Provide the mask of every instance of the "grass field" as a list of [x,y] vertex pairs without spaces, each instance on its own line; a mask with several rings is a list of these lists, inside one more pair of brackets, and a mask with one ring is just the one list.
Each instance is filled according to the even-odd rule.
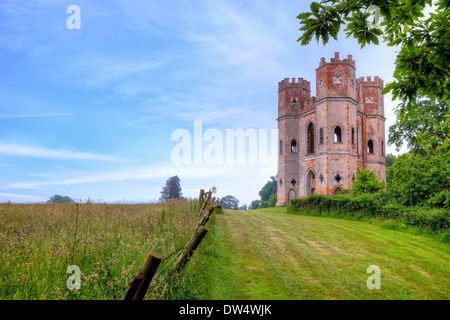
[[[177,248],[184,246],[189,239],[199,219],[194,202],[184,201],[175,201],[164,204],[140,204],[134,205],[112,204],[0,204],[0,299],[108,299],[129,282],[142,265],[148,252],[152,250],[164,257]],[[182,278],[176,284],[178,292],[173,290],[173,285],[167,286],[163,282],[159,287],[164,290],[155,290],[152,298],[157,299],[186,298],[190,293]],[[66,273],[68,265],[78,265],[81,271],[81,290],[71,290],[67,289],[67,280],[70,275]],[[155,278],[154,284],[165,280],[160,276]],[[117,298],[123,299],[125,292]]]
[[[269,208],[260,210],[242,211],[229,210],[214,214],[206,226],[209,232],[180,276],[170,283],[165,276],[170,268],[169,260],[162,264],[148,291],[147,299],[372,299],[450,299],[450,246],[427,237],[399,231],[384,229],[366,222],[286,214],[286,208]],[[165,204],[124,205],[120,204],[0,204],[0,299],[109,299],[133,278],[151,249],[164,257],[186,244],[199,220],[195,201],[176,201]],[[68,290],[66,283],[69,276],[66,272],[68,265],[79,265],[82,274],[80,290]],[[381,290],[369,290],[365,284],[369,275],[365,272],[370,265],[378,265],[381,271]],[[116,298],[123,299],[126,290]]]
[[[404,232],[389,230],[365,222],[328,218],[292,215],[286,214],[286,208],[269,208],[260,210],[244,211],[225,210],[224,215],[217,215],[211,234],[208,252],[206,252],[210,277],[208,281],[211,285],[205,298],[214,299],[450,299],[450,246],[425,237]],[[381,271],[381,289],[368,290],[366,282],[369,276],[366,269],[371,265],[377,265]]]

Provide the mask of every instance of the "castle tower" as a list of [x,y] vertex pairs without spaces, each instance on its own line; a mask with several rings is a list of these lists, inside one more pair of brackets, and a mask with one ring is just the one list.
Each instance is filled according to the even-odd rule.
[[363,167],[367,167],[369,171],[375,170],[381,179],[386,183],[386,173],[385,158],[386,152],[385,129],[384,106],[384,98],[381,93],[383,86],[383,81],[379,77],[375,76],[373,81],[369,75],[366,82],[363,77],[359,78],[357,82],[358,90],[358,98],[360,102],[362,111],[361,114],[362,132],[365,139],[362,143],[361,150]]
[[310,97],[310,83],[302,78],[290,81],[286,78],[278,84],[278,107],[279,149],[277,205],[287,204],[293,197],[304,197],[314,193],[331,195],[345,189],[350,189],[357,169],[367,167],[371,170],[375,169],[381,179],[385,182],[385,140],[383,98],[381,94],[383,83],[377,76],[373,82],[370,77],[365,82],[363,78],[356,79],[356,71],[355,62],[350,55],[341,61],[337,52],[334,57],[327,63],[323,57],[316,71],[316,97]]
[[291,199],[299,196],[300,192],[298,177],[300,173],[300,169],[298,159],[302,149],[301,143],[303,136],[298,125],[299,115],[310,112],[313,108],[310,96],[310,82],[298,77],[298,80],[285,78],[278,85],[278,126],[280,139],[279,144],[278,186],[279,194],[279,198],[276,202],[287,203]]

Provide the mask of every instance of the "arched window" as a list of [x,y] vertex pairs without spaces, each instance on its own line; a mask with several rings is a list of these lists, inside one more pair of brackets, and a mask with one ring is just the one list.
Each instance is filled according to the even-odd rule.
[[360,152],[360,128],[358,123],[357,125],[357,153],[359,156]]
[[334,193],[335,195],[339,193],[341,190],[341,188],[337,187],[334,191]]
[[336,126],[334,130],[334,142],[337,143],[341,143],[342,141],[342,130],[340,126]]
[[355,142],[355,131],[354,127],[352,127],[351,132],[351,142],[354,146]]
[[297,151],[297,143],[295,139],[292,139],[291,142],[291,151],[292,153],[296,153]]
[[279,151],[280,155],[284,154],[283,153],[283,144],[282,140],[280,140]]
[[324,143],[324,139],[323,128],[320,128],[319,133],[319,143],[322,144]]
[[374,145],[372,140],[368,140],[367,149],[367,153],[369,154],[373,154],[374,152]]
[[310,122],[307,129],[307,154],[312,154],[315,152],[314,147],[314,126],[312,122]]
[[381,153],[383,157],[385,155],[384,146],[384,140],[382,140],[381,145]]

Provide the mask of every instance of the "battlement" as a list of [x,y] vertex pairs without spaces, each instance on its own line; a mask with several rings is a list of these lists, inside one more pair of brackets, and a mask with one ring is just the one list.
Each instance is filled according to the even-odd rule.
[[[335,57],[333,58],[331,58],[329,63],[333,64],[334,63],[347,63],[354,67],[355,67],[355,62],[352,58],[352,55],[348,55],[346,59],[341,60],[339,57],[339,52],[336,52],[334,53]],[[322,57],[319,64],[319,68],[327,64],[328,64],[325,60],[325,59],[326,58]]]
[[357,83],[363,86],[377,86],[381,88],[383,88],[384,84],[384,81],[380,78],[377,76],[375,76],[373,80],[372,80],[371,76],[368,76],[366,81],[364,76],[357,79]]
[[279,91],[286,88],[302,88],[306,90],[311,91],[310,86],[310,81],[308,81],[302,78],[297,78],[288,79],[290,78],[285,78],[285,79],[279,82],[278,85]]

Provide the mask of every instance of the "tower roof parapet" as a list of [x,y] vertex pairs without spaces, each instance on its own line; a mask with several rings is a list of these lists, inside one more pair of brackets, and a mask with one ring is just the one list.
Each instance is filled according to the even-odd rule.
[[[334,58],[331,58],[329,63],[332,63],[330,64],[337,63],[347,63],[355,68],[355,62],[352,58],[352,55],[348,55],[346,59],[341,60],[339,56],[339,52],[335,52],[334,55],[335,55]],[[324,57],[322,57],[319,64],[319,68],[327,64],[328,64],[328,62],[326,62]]]
[[289,87],[293,87],[307,89],[305,90],[311,91],[310,85],[310,81],[308,81],[302,78],[294,78],[288,79],[290,78],[286,78],[284,79],[278,83],[278,87],[280,91],[281,90]]
[[367,76],[367,80],[365,80],[365,77],[361,77],[357,79],[357,81],[360,85],[367,86],[377,86],[383,88],[384,84],[384,81],[380,78],[377,76],[376,75],[372,81],[372,76]]

